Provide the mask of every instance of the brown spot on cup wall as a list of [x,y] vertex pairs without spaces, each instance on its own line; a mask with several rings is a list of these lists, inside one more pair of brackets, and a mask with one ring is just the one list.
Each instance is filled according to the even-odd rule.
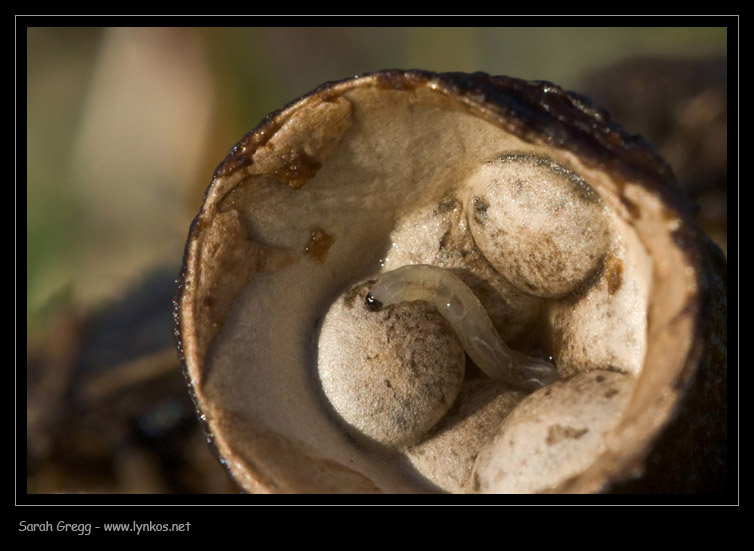
[[293,188],[297,189],[304,185],[308,180],[314,177],[322,164],[304,151],[292,150],[285,154],[281,155],[281,165],[274,173],[276,177]]
[[310,238],[304,250],[305,254],[309,255],[321,263],[324,263],[326,259],[328,251],[334,242],[334,237],[328,234],[321,228],[316,228],[311,231]]

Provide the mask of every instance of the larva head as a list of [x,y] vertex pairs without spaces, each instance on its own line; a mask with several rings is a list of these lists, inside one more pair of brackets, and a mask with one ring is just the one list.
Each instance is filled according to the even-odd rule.
[[367,293],[365,299],[365,305],[368,310],[376,312],[381,310],[383,306],[381,302],[373,297],[371,293]]
[[[554,491],[601,491],[627,480],[634,484],[664,481],[665,489],[692,488],[717,479],[708,466],[719,464],[725,425],[725,290],[717,257],[711,256],[667,164],[642,140],[630,135],[585,99],[547,83],[477,74],[386,71],[325,84],[269,116],[233,148],[216,172],[188,237],[175,312],[179,350],[199,412],[220,458],[243,488],[251,492],[407,492],[437,489],[431,478],[450,457],[424,458],[420,477],[401,450],[372,449],[342,427],[319,377],[320,357],[338,358],[337,339],[320,341],[327,312],[359,282],[406,263],[429,263],[453,270],[476,294],[489,312],[511,348],[527,353],[534,347],[553,357],[564,378],[611,366],[637,379],[633,391],[605,437],[607,442]],[[379,344],[369,356],[384,355],[399,341],[375,328],[366,336]],[[403,332],[414,341],[404,356],[417,362],[419,344],[409,324]],[[481,373],[468,366],[462,385],[471,384]],[[438,387],[418,384],[419,402]],[[358,307],[376,318],[392,311],[368,312],[361,296]],[[459,449],[422,442],[426,450]],[[449,415],[468,409],[454,400]],[[369,396],[352,400],[367,410]],[[344,335],[358,325],[345,322]],[[633,478],[647,464],[646,476]]]

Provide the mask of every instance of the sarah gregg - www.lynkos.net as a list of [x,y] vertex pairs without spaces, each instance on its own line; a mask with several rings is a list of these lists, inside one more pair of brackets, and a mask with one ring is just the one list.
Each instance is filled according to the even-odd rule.
[[149,522],[141,523],[134,521],[127,523],[74,523],[63,521],[55,523],[49,521],[41,522],[29,522],[21,520],[18,527],[19,532],[33,532],[47,533],[54,532],[81,535],[90,535],[93,531],[102,532],[125,532],[138,534],[147,533],[190,532],[190,522],[178,523],[163,523]]

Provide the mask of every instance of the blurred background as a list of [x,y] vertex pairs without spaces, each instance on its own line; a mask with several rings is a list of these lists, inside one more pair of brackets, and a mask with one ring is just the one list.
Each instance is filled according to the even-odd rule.
[[225,493],[238,491],[208,447],[190,403],[172,340],[172,300],[189,227],[214,170],[233,145],[269,113],[324,82],[387,68],[417,68],[438,71],[478,71],[553,82],[586,95],[607,109],[631,132],[643,134],[669,161],[699,207],[699,220],[712,239],[727,253],[727,32],[725,28],[322,28],[19,28],[26,33],[27,262],[26,493]]

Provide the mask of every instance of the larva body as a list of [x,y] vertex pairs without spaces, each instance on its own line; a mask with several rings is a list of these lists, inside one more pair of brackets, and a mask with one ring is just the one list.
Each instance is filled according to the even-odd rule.
[[429,265],[407,265],[382,275],[367,295],[367,304],[372,310],[402,302],[421,300],[431,303],[452,326],[464,349],[477,366],[492,378],[498,378],[525,390],[535,390],[551,383],[559,378],[557,368],[548,362],[512,351],[501,338],[480,301],[459,277],[449,270]]

